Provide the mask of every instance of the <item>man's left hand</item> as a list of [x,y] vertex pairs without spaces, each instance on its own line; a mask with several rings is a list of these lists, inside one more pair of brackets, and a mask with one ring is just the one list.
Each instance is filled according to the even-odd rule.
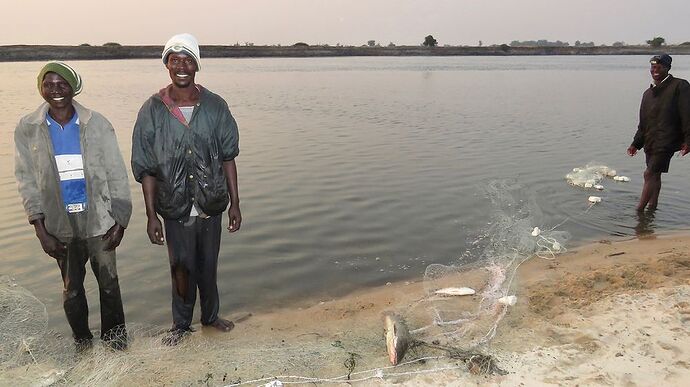
[[103,250],[106,251],[111,251],[118,247],[124,235],[125,228],[120,225],[115,223],[106,233],[101,239],[107,242]]
[[228,232],[233,233],[239,230],[241,225],[242,219],[241,213],[239,207],[240,206],[231,206],[228,211],[229,223],[228,228]]
[[690,147],[687,143],[683,143],[681,147],[680,153],[682,157],[683,156],[684,156],[690,152]]

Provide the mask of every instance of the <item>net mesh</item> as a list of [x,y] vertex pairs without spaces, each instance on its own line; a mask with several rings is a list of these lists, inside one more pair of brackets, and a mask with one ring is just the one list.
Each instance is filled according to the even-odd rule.
[[[220,339],[215,336],[194,334],[173,348],[164,344],[165,329],[128,323],[129,347],[127,351],[115,351],[97,343],[89,350],[77,355],[70,337],[63,337],[47,330],[47,316],[45,306],[29,292],[4,277],[0,284],[0,384],[29,385],[100,385],[253,385],[274,383],[278,380],[285,384],[361,382],[374,379],[396,381],[409,376],[459,369],[482,372],[498,371],[489,345],[508,307],[498,300],[515,293],[514,278],[520,264],[536,254],[547,258],[565,249],[554,249],[554,244],[565,245],[570,236],[565,232],[549,230],[533,197],[518,183],[507,181],[495,181],[488,184],[486,194],[492,205],[491,221],[456,261],[447,265],[435,264],[427,266],[423,281],[424,294],[418,299],[402,305],[390,305],[393,310],[406,319],[412,331],[412,344],[402,363],[394,367],[389,364],[380,318],[366,319],[349,316],[346,311],[328,330],[318,330],[318,322],[305,323],[305,327],[285,327],[276,321],[275,327],[255,328],[256,335],[227,335]],[[441,297],[434,292],[445,287],[470,287],[477,291],[475,296]],[[530,235],[535,225],[546,229],[538,237]]]
[[9,277],[3,276],[0,280],[0,341],[3,345],[0,349],[0,364],[24,364],[26,354],[31,355],[31,348],[38,344],[47,327],[48,317],[45,306],[27,290],[15,284]]
[[[426,341],[438,341],[454,347],[467,349],[485,347],[494,336],[499,323],[507,311],[508,305],[500,302],[501,298],[515,294],[514,280],[518,267],[531,256],[537,255],[547,258],[563,251],[570,234],[563,231],[547,230],[536,236],[531,235],[535,226],[542,226],[543,216],[533,197],[519,184],[507,181],[494,181],[489,184],[486,193],[492,204],[493,211],[488,230],[475,241],[475,251],[467,251],[457,263],[450,265],[432,264],[427,267],[424,278],[425,287],[429,298],[426,302],[433,319],[433,323],[417,330]],[[475,297],[442,297],[435,294],[437,290],[446,287],[469,287],[478,291]]]

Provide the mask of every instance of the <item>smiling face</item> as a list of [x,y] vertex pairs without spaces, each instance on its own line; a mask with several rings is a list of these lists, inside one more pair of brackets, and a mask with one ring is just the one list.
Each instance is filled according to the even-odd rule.
[[194,85],[195,74],[198,69],[195,61],[193,57],[181,52],[179,53],[171,53],[168,57],[166,66],[169,72],[169,75],[175,87],[184,88]]
[[660,63],[652,63],[650,66],[650,73],[655,83],[657,84],[661,82],[665,79],[669,72],[669,68],[666,67]]
[[52,109],[59,110],[71,107],[74,94],[73,90],[69,83],[66,80],[56,73],[52,72],[48,72],[44,77],[41,86],[41,95],[48,103]]

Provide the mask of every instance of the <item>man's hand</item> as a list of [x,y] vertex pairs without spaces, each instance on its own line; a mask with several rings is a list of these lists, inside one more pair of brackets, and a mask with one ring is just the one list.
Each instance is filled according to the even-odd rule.
[[229,221],[228,230],[231,234],[239,230],[241,226],[242,218],[240,210],[238,205],[233,205],[229,208],[228,213]]
[[630,156],[635,156],[637,152],[637,148],[631,145],[627,150],[627,154]]
[[103,250],[106,251],[111,251],[118,247],[124,235],[125,228],[120,225],[116,223],[105,233],[101,239],[107,242]]
[[684,156],[690,152],[690,147],[687,143],[683,143],[681,147],[680,153],[682,157],[683,156]]
[[163,234],[162,225],[158,217],[154,215],[153,217],[149,217],[147,223],[147,233],[150,240],[152,244],[164,245],[164,238]]
[[37,236],[45,253],[52,257],[56,259],[65,259],[67,252],[67,248],[65,244],[46,231],[42,232],[37,232]]

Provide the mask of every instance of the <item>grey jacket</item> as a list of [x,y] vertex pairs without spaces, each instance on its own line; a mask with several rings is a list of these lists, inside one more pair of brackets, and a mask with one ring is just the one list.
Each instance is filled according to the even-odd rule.
[[157,182],[155,206],[156,212],[166,219],[181,219],[189,214],[192,205],[195,201],[204,213],[211,216],[221,213],[227,208],[229,201],[226,178],[223,169],[223,162],[233,160],[239,153],[238,141],[239,137],[237,125],[225,101],[219,96],[198,85],[200,89],[200,99],[194,110],[189,123],[187,123],[168,95],[170,86],[149,98],[140,109],[133,132],[131,165],[135,179],[140,183],[145,176],[155,177]]
[[[99,113],[92,111],[73,101],[80,121],[80,140],[86,184],[88,205],[86,225],[87,238],[104,235],[115,222],[126,228],[132,212],[131,197],[126,168],[119,149],[114,129],[108,120]],[[19,190],[29,222],[43,218],[47,231],[60,240],[67,241],[73,237],[73,231],[63,203],[52,143],[45,118],[50,106],[44,102],[36,111],[22,118],[16,128],[14,133],[15,147],[15,173]]]

